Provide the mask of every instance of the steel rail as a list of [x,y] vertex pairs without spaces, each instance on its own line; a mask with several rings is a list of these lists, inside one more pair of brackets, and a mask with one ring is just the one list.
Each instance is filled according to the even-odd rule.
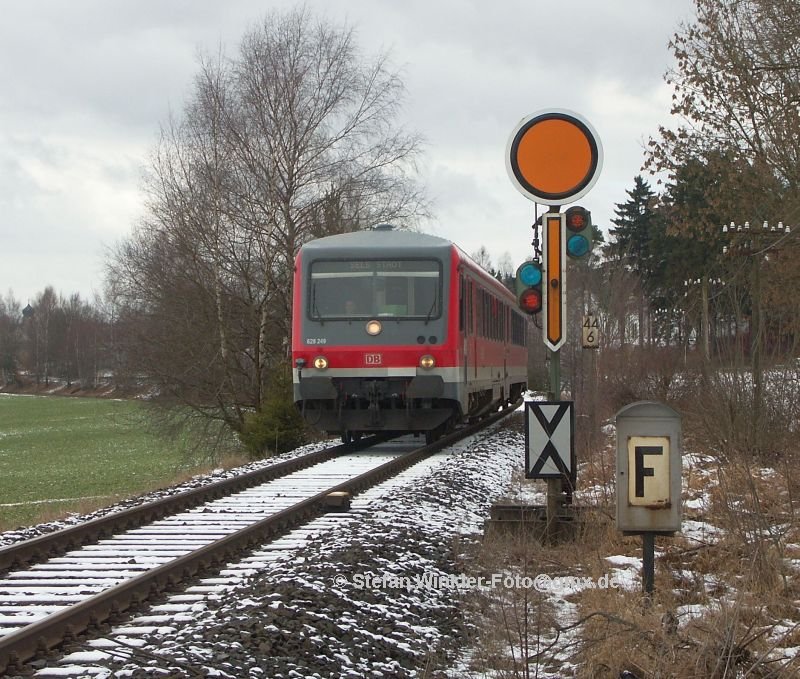
[[89,629],[100,625],[153,597],[178,587],[180,583],[205,571],[219,570],[233,557],[279,536],[297,526],[325,513],[328,509],[325,501],[332,492],[347,492],[353,495],[380,483],[444,448],[489,426],[509,414],[519,404],[515,404],[481,421],[449,434],[430,444],[395,458],[353,478],[316,494],[245,528],[175,560],[157,567],[68,608],[29,625],[0,639],[0,673],[11,670],[21,670],[24,663],[48,652]]
[[89,544],[127,529],[135,528],[167,516],[266,482],[326,461],[343,454],[367,448],[383,438],[369,437],[347,444],[341,444],[203,486],[162,498],[152,502],[112,513],[76,525],[39,536],[25,541],[0,548],[0,576],[13,568],[33,564],[62,554],[74,548]]

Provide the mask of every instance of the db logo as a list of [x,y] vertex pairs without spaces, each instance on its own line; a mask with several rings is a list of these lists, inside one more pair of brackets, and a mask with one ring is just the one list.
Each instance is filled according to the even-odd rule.
[[376,366],[382,364],[382,355],[375,353],[371,353],[365,354],[365,364],[369,366]]

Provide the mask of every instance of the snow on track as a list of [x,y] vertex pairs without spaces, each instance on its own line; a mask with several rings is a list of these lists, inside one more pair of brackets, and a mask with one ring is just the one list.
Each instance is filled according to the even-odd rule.
[[22,570],[10,572],[0,580],[0,637],[14,632],[52,612],[66,608],[149,570],[167,563],[294,505],[331,487],[372,469],[416,447],[415,443],[405,440],[380,443],[369,450],[341,456],[260,485],[77,549]]
[[461,622],[457,592],[416,588],[358,588],[355,576],[371,573],[413,578],[430,574],[442,576],[459,572],[449,544],[456,536],[480,532],[490,502],[507,488],[513,468],[521,467],[524,439],[519,427],[498,426],[455,445],[356,497],[348,513],[330,513],[294,531],[158,605],[62,659],[57,666],[41,668],[38,677],[91,676],[183,676],[193,671],[209,676],[240,677],[352,677],[375,676],[411,677],[420,675],[430,652],[432,661],[453,647]]

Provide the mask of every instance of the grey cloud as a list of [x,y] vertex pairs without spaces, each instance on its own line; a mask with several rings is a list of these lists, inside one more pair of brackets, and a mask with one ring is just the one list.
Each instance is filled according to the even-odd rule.
[[[533,205],[514,190],[505,175],[504,150],[508,134],[519,118],[539,108],[555,106],[579,110],[599,128],[606,150],[606,165],[600,180],[586,201],[605,224],[641,164],[640,138],[652,133],[668,114],[660,110],[654,94],[670,61],[666,45],[678,22],[689,15],[691,1],[499,0],[493,3],[471,0],[341,0],[327,3],[308,2],[309,10],[355,26],[362,51],[368,55],[389,48],[409,90],[403,118],[427,138],[429,178],[439,217],[428,226],[470,251],[485,243],[496,258],[505,251],[520,253],[528,244]],[[215,52],[221,44],[233,54],[244,31],[271,10],[295,5],[289,0],[227,0],[39,0],[4,3],[0,37],[0,257],[0,291],[10,286],[28,295],[50,282],[67,293],[72,287],[86,294],[100,286],[103,246],[131,229],[142,168],[169,110],[180,111],[195,73],[197,51]],[[625,112],[591,99],[587,93],[608,92],[607,82],[617,82],[638,110]]]

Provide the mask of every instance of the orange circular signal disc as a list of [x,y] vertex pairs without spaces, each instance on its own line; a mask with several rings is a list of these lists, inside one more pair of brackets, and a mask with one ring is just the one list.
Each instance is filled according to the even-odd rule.
[[602,162],[602,149],[599,138],[588,122],[577,115],[563,110],[556,109],[538,113],[524,119],[512,134],[508,145],[507,166],[510,177],[520,191],[528,197],[543,203],[554,205],[575,200],[585,194],[595,184]]
[[526,182],[541,192],[551,194],[565,194],[575,189],[583,182],[593,169],[591,146],[584,131],[565,119],[546,119],[532,126],[522,135],[518,146],[517,161],[520,173]]

